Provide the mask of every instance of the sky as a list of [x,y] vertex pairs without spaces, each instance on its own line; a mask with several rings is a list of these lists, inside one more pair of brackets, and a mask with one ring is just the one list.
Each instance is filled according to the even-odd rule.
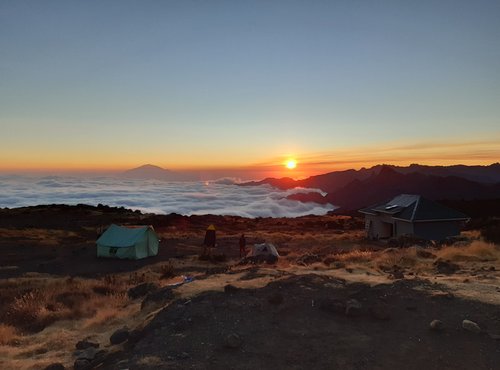
[[[150,163],[174,170],[218,171],[223,175],[245,170],[296,177],[335,170],[368,166],[379,163],[406,164],[489,164],[500,160],[500,1],[364,1],[360,0],[340,1],[130,1],[126,0],[44,1],[0,0],[0,172],[87,171],[119,171]],[[282,164],[289,158],[297,159],[297,169],[288,171]]]

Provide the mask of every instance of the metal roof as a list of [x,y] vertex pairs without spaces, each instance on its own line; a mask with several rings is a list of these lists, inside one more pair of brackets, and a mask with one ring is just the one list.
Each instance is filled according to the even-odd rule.
[[382,213],[392,215],[394,218],[413,222],[420,221],[460,220],[465,220],[469,218],[466,215],[460,212],[433,201],[425,198],[419,195],[405,194],[401,194],[386,202],[369,207],[360,210],[360,212],[375,215]]

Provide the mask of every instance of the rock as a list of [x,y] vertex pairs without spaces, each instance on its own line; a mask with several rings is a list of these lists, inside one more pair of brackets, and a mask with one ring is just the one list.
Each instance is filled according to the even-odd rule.
[[355,299],[351,299],[346,302],[345,313],[347,316],[351,316],[351,317],[355,316],[359,316],[361,314],[362,306],[360,302]]
[[138,285],[128,290],[127,294],[130,299],[136,299],[145,296],[146,294],[150,293],[159,289],[159,287],[156,283],[147,282]]
[[442,331],[444,328],[444,323],[440,320],[434,319],[436,320],[431,321],[429,325],[430,329],[434,331]]
[[488,270],[491,271],[496,271],[495,266],[490,266]]
[[232,333],[227,336],[225,340],[225,346],[229,348],[236,349],[242,346],[242,340],[241,338],[238,334],[234,333]]
[[346,307],[345,303],[337,299],[325,298],[327,299],[322,299],[318,300],[317,304],[320,309],[327,312],[338,314],[344,314],[346,309]]
[[78,342],[76,344],[75,348],[78,350],[84,350],[91,347],[98,348],[99,348],[99,343],[91,342],[85,339]]
[[74,363],[74,370],[87,370],[92,368],[92,366],[89,360],[83,359],[76,359]]
[[65,370],[65,368],[63,364],[59,363],[53,363],[44,368],[44,370]]
[[346,266],[345,270],[349,273],[353,273],[353,269],[351,268],[347,268]]
[[274,293],[268,297],[268,302],[274,305],[280,305],[284,300],[283,295],[279,293]]
[[389,320],[391,317],[391,312],[387,304],[385,304],[380,303],[375,305],[370,308],[370,313],[372,317],[378,320]]
[[433,264],[435,265],[438,272],[439,273],[445,274],[449,275],[454,273],[459,270],[459,266],[449,261],[442,260],[438,260]]
[[76,357],[79,359],[85,359],[90,361],[94,359],[99,351],[97,348],[93,347],[89,347],[85,349],[80,351],[76,351]]
[[465,319],[462,323],[462,328],[465,330],[475,333],[479,333],[481,332],[481,328],[475,322]]
[[144,331],[142,330],[136,329],[129,331],[128,344],[134,344],[138,342],[144,335]]
[[126,328],[122,328],[117,330],[111,335],[110,339],[110,343],[113,344],[119,344],[125,342],[129,337],[129,330]]
[[144,299],[141,304],[141,310],[151,306],[159,306],[163,305],[168,302],[174,298],[174,294],[171,287],[165,287],[160,289],[159,289],[148,294]]

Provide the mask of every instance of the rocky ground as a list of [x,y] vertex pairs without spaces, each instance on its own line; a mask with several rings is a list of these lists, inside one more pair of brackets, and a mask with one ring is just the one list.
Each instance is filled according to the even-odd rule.
[[[455,246],[439,248],[414,247],[399,249],[366,242],[362,237],[362,223],[349,217],[329,216],[292,219],[266,219],[248,220],[235,217],[200,216],[196,217],[142,215],[117,209],[76,207],[39,207],[34,209],[0,210],[0,248],[4,257],[0,271],[0,368],[5,369],[92,369],[274,369],[279,368],[302,369],[497,369],[500,362],[500,252],[498,247],[481,241],[478,233],[470,232]],[[160,256],[142,261],[99,260],[95,257],[94,240],[100,225],[111,222],[134,224],[153,224],[163,240]],[[283,254],[278,263],[271,265],[239,264],[237,241],[243,231],[251,242],[272,241]],[[219,231],[219,257],[212,261],[198,259],[205,226],[215,222]]]

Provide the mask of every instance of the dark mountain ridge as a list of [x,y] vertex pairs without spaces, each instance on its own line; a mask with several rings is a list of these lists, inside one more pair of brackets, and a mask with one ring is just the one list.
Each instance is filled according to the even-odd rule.
[[[328,193],[324,198],[324,202],[328,202],[349,210],[356,209],[383,201],[402,193],[419,194],[433,200],[446,199],[491,199],[500,198],[500,164],[496,163],[488,166],[426,166],[415,164],[405,167],[389,165],[378,165],[367,169],[339,171],[310,177],[302,180],[295,180],[288,178],[278,179],[270,178],[257,182],[242,184],[244,186],[268,184],[284,190],[296,187],[317,188]],[[302,195],[298,200],[304,201],[318,202],[318,197]]]

